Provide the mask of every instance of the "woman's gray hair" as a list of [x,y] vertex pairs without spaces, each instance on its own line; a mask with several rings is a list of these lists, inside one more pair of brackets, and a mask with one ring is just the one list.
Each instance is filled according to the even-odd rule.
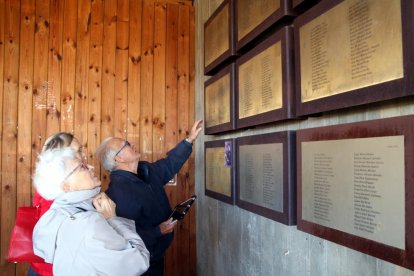
[[114,137],[109,137],[105,139],[104,139],[100,146],[96,149],[95,154],[104,169],[110,172],[114,170],[116,166],[115,156],[117,151],[108,146],[108,144],[113,138]]
[[65,178],[68,170],[67,165],[67,161],[72,159],[76,159],[76,152],[71,148],[67,147],[67,148],[47,150],[43,152],[38,156],[38,160],[36,166],[35,172],[33,178],[34,184],[38,193],[44,198],[48,200],[53,200],[63,193],[64,193],[62,185]]
[[69,147],[71,144],[74,138],[73,134],[66,132],[59,132],[47,138],[42,149],[42,152],[52,149],[59,148]]

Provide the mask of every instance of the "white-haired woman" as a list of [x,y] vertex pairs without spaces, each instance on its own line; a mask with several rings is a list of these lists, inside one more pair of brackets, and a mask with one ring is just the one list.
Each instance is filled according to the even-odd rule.
[[65,149],[49,150],[39,155],[34,176],[34,183],[38,192],[42,197],[54,201],[51,207],[40,219],[36,225],[33,234],[33,244],[35,254],[43,258],[49,263],[53,263],[53,274],[58,275],[139,275],[145,272],[149,265],[149,253],[142,240],[135,231],[135,226],[133,221],[115,216],[115,205],[104,193],[100,193],[100,182],[86,164],[76,157],[76,152],[70,148]]

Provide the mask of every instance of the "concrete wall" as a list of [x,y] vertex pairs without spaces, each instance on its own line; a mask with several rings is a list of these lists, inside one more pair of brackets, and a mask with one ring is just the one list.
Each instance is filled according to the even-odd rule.
[[[199,276],[224,275],[316,275],[320,276],[327,275],[414,275],[414,272],[370,256],[330,242],[297,230],[295,226],[286,226],[231,205],[226,204],[204,195],[204,141],[245,136],[287,130],[291,130],[361,121],[405,115],[414,114],[414,98],[371,105],[355,110],[347,110],[330,113],[322,116],[295,122],[279,123],[264,127],[259,127],[252,130],[236,131],[229,134],[212,136],[201,136],[196,143],[196,191],[198,196],[197,209],[197,271]],[[221,4],[222,0],[195,0],[196,18],[196,118],[204,118],[204,82],[208,77],[203,76],[204,23],[217,7]]]

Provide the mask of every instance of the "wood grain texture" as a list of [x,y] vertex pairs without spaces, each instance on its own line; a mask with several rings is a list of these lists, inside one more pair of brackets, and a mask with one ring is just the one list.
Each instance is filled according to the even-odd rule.
[[32,171],[34,171],[34,166],[37,160],[37,156],[41,151],[43,144],[46,139],[46,116],[47,94],[47,79],[48,57],[49,25],[50,27],[49,18],[49,0],[36,0],[36,7],[35,31],[34,38],[34,64],[36,65],[33,69],[33,90],[32,113],[32,134],[31,138],[32,154]]
[[[47,137],[59,131],[72,132],[81,143],[88,160],[102,180],[102,191],[107,188],[109,181],[108,173],[101,169],[94,155],[97,146],[108,136],[116,136],[124,138],[136,145],[142,155],[140,159],[150,161],[164,157],[168,151],[187,135],[189,126],[194,120],[194,86],[194,79],[190,68],[194,66],[194,47],[189,40],[194,39],[194,16],[190,16],[193,1],[181,0],[0,0],[0,132],[0,173],[1,188],[0,199],[0,275],[27,275],[28,264],[9,264],[5,261],[10,230],[13,226],[16,208],[23,205],[30,205],[34,190],[31,179],[38,156]],[[177,228],[177,237],[166,258],[166,275],[195,275],[195,253],[189,253],[190,245],[195,251],[194,221],[194,217]],[[168,186],[166,190],[172,206],[194,193],[193,165],[187,165],[179,174],[179,186]],[[186,256],[185,266],[180,265],[182,257]]]
[[139,148],[141,155],[141,159],[151,161],[153,160],[153,147],[152,149],[153,142],[152,138],[153,130],[152,119],[153,121],[153,96],[151,91],[153,91],[154,56],[154,2],[150,0],[144,0],[143,3],[142,48],[141,80],[140,115],[140,143]]
[[126,139],[127,135],[127,111],[128,89],[128,62],[129,40],[129,0],[118,0],[117,11],[117,21],[116,44],[116,64],[115,85],[116,89],[115,94],[114,127],[115,136]]
[[154,24],[154,64],[153,87],[153,117],[152,121],[153,135],[152,134],[153,142],[153,160],[157,160],[163,157],[165,151],[164,147],[165,143],[165,128],[166,98],[165,94],[166,68],[166,14],[167,7],[166,4],[160,3],[155,3]]
[[17,139],[18,93],[19,71],[19,55],[20,33],[20,2],[9,0],[5,2],[4,27],[6,41],[4,51],[4,71],[3,84],[4,88],[2,101],[3,107],[3,118],[2,123],[3,127],[2,154],[1,194],[2,198],[1,205],[1,225],[0,229],[2,234],[0,250],[0,265],[5,266],[4,270],[8,273],[12,274],[15,270],[15,266],[11,264],[7,264],[6,260],[9,238],[15,219],[17,192]]
[[63,29],[63,41],[62,64],[62,79],[61,102],[61,108],[60,112],[61,116],[61,130],[67,132],[74,133],[74,107],[76,67],[77,39],[77,1],[65,1]]
[[75,83],[74,114],[74,134],[83,146],[86,151],[87,147],[87,139],[88,135],[87,133],[88,119],[87,115],[88,103],[88,87],[89,83],[88,79],[89,65],[89,58],[91,19],[91,3],[87,0],[78,0],[77,38],[76,71]]
[[51,0],[50,5],[50,24],[49,47],[48,70],[48,87],[47,92],[48,106],[46,114],[47,124],[46,134],[49,136],[59,131],[60,131],[60,119],[61,107],[60,103],[61,95],[62,59],[62,52],[63,46],[62,46],[64,7],[65,0]]
[[91,32],[89,54],[90,52],[89,61],[89,74],[88,86],[89,90],[88,105],[88,126],[87,147],[85,150],[87,155],[88,163],[94,166],[96,175],[100,175],[100,162],[95,158],[93,153],[100,143],[100,138],[101,106],[102,78],[103,27],[104,3],[105,1],[99,0],[92,2],[91,9]]
[[128,118],[127,133],[127,139],[139,148],[140,142],[140,129],[141,83],[141,75],[142,67],[141,69],[142,49],[142,27],[144,23],[142,20],[142,0],[130,1],[130,15],[129,38],[128,83],[128,109],[127,114]]
[[[32,125],[28,122],[32,122],[32,113],[26,111],[31,110],[32,104],[33,75],[34,45],[35,9],[35,0],[21,0],[20,27],[20,38],[19,77],[18,100],[18,113],[17,152],[17,206],[26,206],[31,204],[31,149],[31,135]],[[28,263],[20,263],[16,265],[16,274],[19,275],[25,274],[28,268]]]
[[[177,107],[177,63],[178,55],[177,57],[178,39],[178,5],[167,4],[166,54],[166,73],[165,106],[166,110],[165,115],[165,147],[167,150],[174,147],[177,142],[177,116],[178,112]],[[178,265],[177,258],[179,247],[176,239],[174,239],[172,244],[166,253],[165,264],[167,275],[173,275],[177,273],[177,269]],[[172,206],[177,202],[177,187],[172,185],[166,185],[165,190]]]

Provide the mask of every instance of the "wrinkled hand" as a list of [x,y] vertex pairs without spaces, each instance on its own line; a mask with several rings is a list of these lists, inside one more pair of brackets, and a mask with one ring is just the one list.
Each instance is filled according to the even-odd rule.
[[192,144],[194,140],[195,140],[202,129],[202,124],[203,120],[199,119],[201,120],[197,120],[194,124],[188,137],[188,139]]
[[115,216],[116,215],[115,211],[116,207],[116,204],[103,192],[102,192],[96,196],[93,200],[93,204],[96,209],[98,213],[102,214],[105,218],[105,219],[109,219]]
[[171,218],[166,221],[160,224],[159,227],[162,235],[164,235],[173,232],[174,229],[177,221],[175,220],[174,222],[172,218]]

